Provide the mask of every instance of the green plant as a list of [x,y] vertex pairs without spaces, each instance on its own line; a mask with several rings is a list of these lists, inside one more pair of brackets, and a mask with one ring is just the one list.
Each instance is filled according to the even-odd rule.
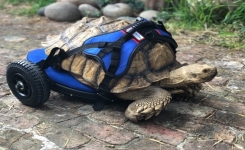
[[[206,40],[197,40],[196,42],[204,43],[203,42],[208,44],[211,43],[214,45],[224,46],[225,47],[239,49],[244,49],[245,47],[244,42],[245,44],[245,16],[244,18],[245,10],[245,4],[244,0],[237,0],[233,1],[234,6],[239,6],[233,12],[229,12],[228,8],[228,4],[224,4],[220,5],[215,4],[215,5],[208,0],[202,0],[198,1],[192,0],[179,0],[179,3],[174,3],[174,0],[167,0],[171,5],[165,10],[159,13],[158,12],[157,20],[164,20],[162,19],[168,17],[172,18],[166,24],[169,29],[174,30],[183,29],[190,33],[204,31],[209,31],[216,34],[207,35],[208,39],[204,38]],[[191,5],[190,1],[196,2],[195,5]],[[169,14],[166,14],[165,11],[169,12]]]
[[139,11],[138,10],[140,11],[144,9],[144,3],[138,0],[96,0],[96,2],[99,6],[101,8],[107,5],[107,4],[111,4],[115,3],[122,2],[129,4],[135,11]]
[[99,6],[101,8],[105,6],[110,3],[114,3],[117,1],[113,0],[96,0],[96,2]]
[[245,40],[245,16],[244,18],[245,10],[245,2],[243,2],[240,0],[236,1],[239,3],[239,2],[241,3],[237,8],[235,11],[231,12],[228,13],[223,21],[223,23],[227,25],[229,24],[231,25],[231,29],[235,31],[237,30],[239,31],[238,33],[240,40],[241,41]]
[[132,7],[134,11],[140,11],[144,10],[144,3],[138,0],[124,0],[124,2],[128,4]]
[[169,2],[171,2],[173,7],[172,10],[174,11],[174,15],[177,19],[188,23],[189,24],[195,23],[194,24],[198,23],[204,25],[209,25],[213,23],[217,23],[220,20],[222,20],[221,15],[225,16],[228,10],[227,7],[227,5],[214,5],[211,1],[203,0],[196,2],[191,3],[191,0],[189,2],[186,0],[179,0],[181,1],[177,4],[179,5],[174,4],[172,0]]

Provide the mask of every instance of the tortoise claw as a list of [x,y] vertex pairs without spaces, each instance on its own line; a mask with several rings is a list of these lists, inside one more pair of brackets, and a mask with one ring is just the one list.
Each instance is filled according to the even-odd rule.
[[142,112],[144,109],[144,107],[137,107],[139,108],[135,111],[138,113]]
[[125,116],[130,120],[134,122],[138,122],[140,120],[146,120],[151,118],[151,117],[159,115],[160,113],[167,104],[170,101],[171,97],[166,97],[164,100],[164,101],[156,103],[151,103],[151,105],[148,104],[150,103],[144,103],[149,105],[143,105],[143,103],[138,103],[141,102],[140,100],[133,103],[129,105],[129,106],[125,112]]
[[146,109],[140,113],[144,114],[148,114],[154,111],[154,108],[148,108]]

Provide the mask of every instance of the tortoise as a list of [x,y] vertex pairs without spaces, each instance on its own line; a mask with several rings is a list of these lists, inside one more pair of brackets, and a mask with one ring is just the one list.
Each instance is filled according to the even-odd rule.
[[[166,106],[170,101],[173,95],[177,95],[184,94],[190,96],[194,96],[201,88],[201,83],[210,81],[217,75],[217,68],[204,64],[200,64],[182,65],[176,60],[176,56],[172,48],[168,42],[160,41],[153,41],[143,46],[134,56],[131,63],[126,73],[121,76],[114,78],[110,83],[111,90],[110,91],[113,95],[123,100],[131,100],[135,101],[130,104],[125,112],[125,116],[130,120],[134,122],[142,120],[146,120],[154,116],[157,116]],[[98,19],[84,17],[84,18],[68,28],[59,35],[47,36],[47,40],[41,44],[45,47],[45,52],[48,56],[52,49],[56,47],[62,48],[65,52],[78,47],[87,39],[96,35],[114,31],[127,26],[131,23],[124,20],[113,20],[103,16]],[[82,83],[97,89],[105,76],[105,72],[102,66],[94,59],[85,56],[79,53],[62,61],[60,65],[62,69],[69,72],[78,80]]]

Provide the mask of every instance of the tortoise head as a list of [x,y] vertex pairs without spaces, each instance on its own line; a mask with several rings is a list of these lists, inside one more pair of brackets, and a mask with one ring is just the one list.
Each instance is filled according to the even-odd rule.
[[191,64],[193,65],[191,65],[183,66],[187,68],[184,68],[184,70],[186,77],[186,79],[190,82],[197,83],[201,83],[211,81],[217,74],[217,69],[218,68],[214,67],[204,64]]

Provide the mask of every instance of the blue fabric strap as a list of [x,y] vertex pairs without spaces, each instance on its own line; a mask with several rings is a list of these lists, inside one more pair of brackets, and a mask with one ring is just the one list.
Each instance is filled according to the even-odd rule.
[[[96,43],[92,43],[81,46],[72,50],[66,52],[62,49],[57,47],[53,48],[48,56],[45,60],[41,60],[41,61],[37,63],[42,69],[46,69],[50,66],[58,70],[62,69],[61,68],[61,64],[62,60],[66,59],[67,58],[76,54],[80,53],[85,50],[85,49],[98,47],[99,48],[103,48],[110,45],[112,43],[110,42],[94,42]],[[56,55],[55,55],[58,50],[60,52]]]

